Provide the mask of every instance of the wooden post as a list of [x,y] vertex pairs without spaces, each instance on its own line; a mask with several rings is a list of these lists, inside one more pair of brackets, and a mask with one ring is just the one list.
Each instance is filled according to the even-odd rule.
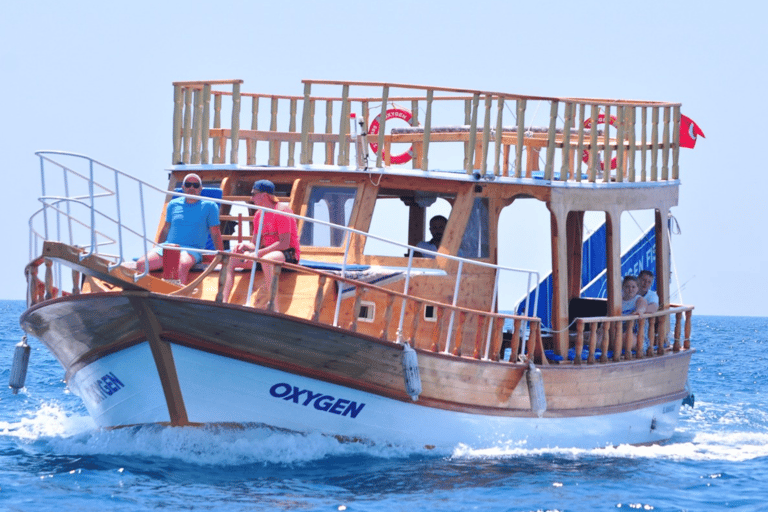
[[500,165],[501,150],[503,142],[503,116],[504,98],[500,96],[497,102],[497,111],[496,130],[495,141],[494,164],[494,175],[499,176],[503,175]]
[[[663,207],[655,211],[656,277],[657,292],[659,299],[659,310],[664,310],[669,309],[670,301],[670,254],[668,220],[668,216],[669,212],[667,208]],[[665,315],[659,318],[658,332],[659,342],[659,346],[663,346],[670,327],[669,320],[669,315]]]
[[52,268],[53,260],[46,258],[45,261],[45,265],[46,269],[45,274],[45,294],[44,296],[45,300],[49,300],[55,297],[54,289],[53,284],[53,275]]
[[582,318],[578,318],[576,325],[576,340],[574,350],[575,350],[574,359],[574,364],[579,366],[582,362],[582,353],[584,342],[583,335],[584,337],[584,321]]
[[516,148],[515,171],[514,177],[521,178],[523,167],[522,168],[524,143],[526,99],[518,99],[516,102],[517,126],[517,139]]
[[[192,106],[192,91],[191,87],[186,87],[184,90],[184,118],[183,122],[182,151],[182,163],[191,163],[190,158],[191,140]],[[172,162],[175,164],[179,162]]]
[[432,105],[434,92],[432,88],[427,90],[426,107],[426,111],[424,125],[421,168],[425,171],[429,169],[429,161],[428,156],[431,131]]
[[459,314],[459,320],[456,326],[456,333],[454,343],[453,356],[461,356],[462,352],[463,333],[463,329],[465,325],[466,320],[467,312],[462,310]]
[[578,140],[577,144],[575,165],[574,168],[574,172],[576,175],[576,182],[582,182],[582,164],[584,149],[584,123],[586,111],[586,105],[582,103],[583,104],[579,104],[579,119],[577,133]]
[[357,330],[357,325],[361,304],[362,298],[367,289],[363,287],[357,286],[355,288],[355,300],[352,311],[352,319],[349,325],[349,329],[356,333]]
[[238,164],[239,139],[240,119],[240,104],[241,100],[240,91],[240,81],[235,81],[233,84],[232,99],[232,110],[231,133],[231,140],[230,163],[234,164]]
[[202,97],[200,88],[195,88],[193,95],[193,105],[194,111],[192,121],[192,144],[191,163],[197,164],[200,163],[201,127],[202,129]]
[[230,257],[231,253],[227,252],[219,253],[222,255],[221,268],[219,272],[217,294],[214,300],[219,303],[225,302],[229,302],[229,297],[223,297],[223,292],[227,274],[228,268],[230,261]]
[[172,133],[173,148],[172,157],[172,164],[175,165],[181,160],[181,139],[183,103],[183,91],[181,85],[174,85],[174,111]]
[[617,106],[617,117],[618,121],[616,143],[617,141],[617,161],[616,176],[617,182],[621,182],[625,181],[625,148],[624,144],[626,119],[625,119],[625,106]]
[[437,352],[440,350],[439,346],[439,342],[442,338],[442,320],[445,308],[438,306],[434,306],[436,309],[436,321],[435,326],[433,330],[433,342],[430,348],[431,352]]
[[[325,132],[328,136],[333,133],[332,122],[333,104],[331,99],[326,100],[326,119]],[[333,165],[334,161],[334,142],[327,142],[325,146],[325,165]]]
[[465,169],[467,174],[472,174],[474,169],[474,155],[477,136],[477,123],[479,104],[479,93],[475,93],[472,100],[472,111],[470,125],[469,142],[468,140],[467,151],[466,165]]
[[202,100],[203,104],[201,142],[202,149],[201,154],[201,164],[209,164],[209,142],[210,120],[210,107],[211,85],[206,83],[203,88],[203,96]]
[[[635,358],[639,359],[643,358],[643,349],[645,337],[645,319],[641,317],[638,321],[638,328],[636,337]],[[649,323],[652,321],[649,319]]]
[[556,352],[560,356],[567,354],[568,346],[568,269],[567,218],[568,212],[565,211],[565,206],[561,203],[549,202],[548,206],[550,213],[551,237],[552,279],[552,325],[554,332],[554,341]]
[[418,300],[413,300],[413,316],[411,328],[411,335],[410,342],[412,347],[416,347],[416,337],[421,318],[421,314],[423,310],[423,302]]
[[274,269],[270,285],[270,294],[268,303],[267,308],[270,311],[276,311],[275,306],[276,299],[279,292],[279,278],[282,268],[282,264],[278,263],[274,263]]
[[[224,152],[219,147],[222,139],[226,139],[223,137],[217,137],[219,136],[213,138],[213,148],[214,152],[213,159],[213,163],[224,163]],[[214,128],[217,129],[221,128],[221,94],[216,94],[214,97]]]
[[72,269],[72,295],[80,295],[80,283],[81,275],[79,271]]
[[[289,128],[289,132],[294,133],[296,130],[296,126],[297,100],[294,98],[290,100],[290,113]],[[291,141],[288,144],[288,156],[287,165],[292,168],[295,164],[295,142]]]
[[[611,171],[612,150],[610,146],[610,129],[611,107],[608,103],[605,107],[604,119],[605,119],[604,127],[603,144],[604,149],[603,154],[603,167],[602,172],[603,182],[606,183],[610,182],[612,170]],[[618,168],[617,173],[618,175]]]
[[511,354],[510,358],[512,363],[515,363],[520,350],[521,328],[522,321],[519,319],[513,319],[513,331],[512,338],[510,344],[510,350]]
[[477,321],[475,343],[474,345],[473,356],[474,359],[480,359],[481,355],[481,345],[483,336],[484,328],[483,329],[484,320],[487,320],[487,317],[484,318],[484,316],[478,313],[477,315]]
[[[251,111],[251,130],[255,131],[258,130],[259,97],[255,96],[252,98]],[[253,140],[247,140],[247,163],[250,165],[256,165],[257,145],[257,141]]]
[[649,320],[648,332],[649,344],[646,353],[647,356],[650,357],[654,355],[654,348],[656,345],[656,326],[658,322],[658,317],[654,317]]
[[684,333],[685,337],[683,341],[683,346],[686,350],[690,349],[690,340],[692,327],[691,323],[692,319],[692,312],[693,311],[689,310],[685,312],[685,326]]
[[350,110],[349,99],[349,85],[345,83],[342,87],[341,111],[339,125],[339,148],[337,161],[338,165],[345,166],[349,166],[349,137],[350,127],[349,116]]
[[683,316],[682,312],[677,312],[675,315],[675,326],[674,333],[673,352],[679,352],[681,348],[681,344],[682,322]]
[[598,137],[597,132],[597,122],[599,114],[599,109],[597,105],[592,105],[591,108],[590,142],[588,170],[589,178],[589,182],[596,182],[597,154],[597,141]]
[[560,103],[552,99],[550,109],[550,120],[547,138],[547,147],[545,167],[545,180],[553,180],[554,166],[555,143],[557,116]]
[[318,285],[314,302],[314,306],[312,318],[312,322],[318,322],[322,307],[322,304],[324,296],[324,288],[326,280],[327,279],[325,275],[320,275],[318,279]]
[[384,326],[382,330],[380,338],[386,341],[389,341],[389,327],[391,323],[393,311],[394,301],[394,295],[388,295],[387,302],[387,306],[385,311],[384,322]]
[[595,354],[597,346],[597,342],[598,324],[593,322],[591,325],[589,345],[587,364],[595,364]]
[[376,167],[380,169],[383,165],[384,143],[386,119],[386,114],[389,91],[389,85],[383,85],[382,92],[381,111],[379,115],[380,123],[378,137],[378,151],[376,161]]
[[[485,99],[485,113],[482,140],[481,160],[479,168],[482,176],[485,176],[487,169],[487,159],[489,147],[490,135],[491,108],[492,104],[492,97],[490,94],[486,94]],[[497,133],[497,137],[501,137],[501,133]]]
[[311,102],[310,98],[311,84],[307,81],[304,86],[303,112],[302,119],[301,145],[300,152],[300,164],[305,165],[310,163],[309,150],[309,142],[310,124],[311,110],[310,112]]
[[679,179],[679,161],[680,139],[680,124],[681,116],[680,105],[674,107],[673,112],[673,144],[672,161],[673,159],[672,168],[672,179],[677,180]]
[[[270,140],[269,145],[269,165],[276,166],[280,166],[280,146],[281,142],[278,140]],[[273,133],[277,132],[278,128],[277,124],[278,110],[279,103],[277,97],[273,96],[271,100],[271,116],[270,131]]]
[[633,182],[637,182],[635,165],[636,147],[636,107],[630,106],[628,111],[629,141],[628,164],[629,181]]
[[647,107],[643,106],[641,109],[641,140],[640,144],[641,154],[641,181],[645,182],[648,178],[647,171],[646,172],[647,166],[648,147],[647,128]]
[[561,181],[567,181],[569,176],[570,166],[571,160],[570,155],[571,151],[570,146],[571,130],[571,126],[573,119],[573,109],[574,105],[567,101],[564,105],[564,122],[563,133],[562,162],[560,172],[560,177]]

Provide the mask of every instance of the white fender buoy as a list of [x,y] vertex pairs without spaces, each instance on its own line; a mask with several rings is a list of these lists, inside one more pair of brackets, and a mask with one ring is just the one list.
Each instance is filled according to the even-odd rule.
[[403,343],[403,350],[401,358],[404,379],[405,389],[407,393],[413,401],[417,401],[419,396],[422,391],[422,387],[418,365],[417,354],[415,350],[407,343]]
[[31,350],[27,342],[26,336],[23,336],[21,341],[15,346],[14,356],[9,381],[9,385],[13,390],[13,394],[17,394],[19,389],[24,388],[29,359]]
[[526,372],[526,377],[529,394],[531,409],[540,418],[542,417],[547,408],[546,398],[544,388],[542,371],[535,367],[532,361],[529,361],[529,368]]

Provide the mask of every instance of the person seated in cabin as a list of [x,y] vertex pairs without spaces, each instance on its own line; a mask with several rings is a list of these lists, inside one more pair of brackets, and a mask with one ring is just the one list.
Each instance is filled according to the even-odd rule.
[[[434,251],[438,251],[447,223],[447,218],[441,215],[436,215],[429,221],[429,229],[432,236],[432,240],[419,242],[417,245],[418,248]],[[414,257],[436,258],[431,254],[423,254],[417,251],[414,251]]]
[[638,277],[639,295],[645,299],[647,304],[645,313],[653,313],[657,311],[659,307],[659,299],[657,293],[650,289],[654,280],[654,274],[649,270],[642,270]]
[[[262,228],[260,248],[256,249],[261,210],[257,210],[253,218],[254,232],[251,241],[245,241],[237,244],[232,253],[253,256],[281,263],[285,262],[297,264],[300,256],[300,250],[296,218],[265,211]],[[293,212],[287,203],[280,203],[275,195],[275,185],[269,180],[259,180],[254,183],[252,190],[252,200],[254,205],[293,214]],[[252,260],[246,260],[232,257],[226,270],[225,283],[223,291],[224,300],[228,302],[233,283],[235,268],[251,268]],[[267,292],[269,295],[274,271],[274,265],[264,264],[262,268]],[[274,305],[275,310],[279,312],[278,295],[276,293]]]
[[[209,234],[217,250],[223,250],[223,246],[219,223],[219,214],[217,206],[214,202],[187,197],[178,197],[168,202],[165,221],[158,236],[155,247],[146,255],[139,258],[136,264],[136,268],[139,272],[143,272],[146,263],[150,271],[157,270],[163,266],[163,246],[167,244],[174,244],[187,249],[180,251],[178,273],[181,284],[187,283],[190,270],[194,265],[202,261],[202,254],[197,251],[188,249],[205,249]],[[195,172],[185,175],[183,182],[183,190],[186,195],[200,196],[202,189],[202,180]]]
[[647,313],[647,302],[639,293],[639,286],[637,278],[633,276],[625,276],[622,285],[622,315],[641,315]]

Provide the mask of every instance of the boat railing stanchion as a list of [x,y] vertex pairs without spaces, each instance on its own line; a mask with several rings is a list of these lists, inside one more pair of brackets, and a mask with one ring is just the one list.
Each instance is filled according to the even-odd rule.
[[79,255],[79,260],[82,261],[94,254],[96,247],[95,209],[95,202],[93,186],[94,179],[93,164],[93,159],[89,158],[89,179],[88,183],[90,202],[90,226],[91,242],[88,253]]
[[[346,238],[345,249],[342,261],[341,274],[342,279],[346,279],[346,269],[348,256],[351,240],[351,232],[345,228],[345,234]],[[339,290],[337,296],[337,300],[334,315],[333,325],[337,327],[339,326],[339,318],[342,298],[343,282],[339,282]],[[357,288],[355,288],[356,292]]]
[[[246,306],[251,304],[251,296],[253,291],[253,287],[255,279],[255,274],[257,265],[257,261],[252,261],[249,283],[246,298]],[[264,216],[262,208],[256,208],[263,213],[259,216],[259,222],[257,232],[257,236],[255,242],[255,247],[259,249],[260,245],[263,231],[263,226]],[[259,252],[256,250],[256,254]]]
[[118,259],[115,263],[108,266],[108,270],[112,270],[121,265],[124,260],[122,233],[123,229],[122,225],[120,201],[119,178],[119,174],[114,171],[115,183],[115,193],[117,221],[118,249],[119,254]]
[[[404,297],[402,302],[398,327],[397,332],[397,343],[402,344],[402,332],[407,302],[407,298]],[[413,248],[409,246],[408,250],[409,256],[403,295],[408,295],[409,290],[411,270],[413,261]],[[421,313],[417,310],[413,312],[416,317]]]
[[[486,343],[485,350],[483,358],[487,360],[489,357],[490,348],[492,336],[494,321],[495,318],[491,315],[489,315],[488,330],[486,339]],[[495,277],[493,293],[492,298],[492,302],[490,310],[491,313],[495,313],[499,279],[500,269],[497,268],[495,272]]]
[[[139,197],[142,231],[142,238],[145,258],[148,253],[147,234],[145,213],[143,193],[143,182],[138,181],[139,191]],[[142,273],[134,275],[134,282],[136,282],[142,278],[147,276],[149,272],[149,265],[144,263],[144,269]]]
[[450,353],[450,342],[452,334],[455,317],[455,308],[457,304],[458,294],[460,281],[463,268],[463,260],[459,260],[458,270],[456,279],[454,292],[452,300],[452,305],[453,307],[451,311],[447,333],[446,337],[446,341],[444,353]]

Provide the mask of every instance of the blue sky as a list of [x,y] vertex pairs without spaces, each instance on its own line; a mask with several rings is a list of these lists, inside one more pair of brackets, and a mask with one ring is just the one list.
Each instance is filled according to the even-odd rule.
[[694,150],[682,150],[680,205],[673,210],[683,232],[672,240],[685,303],[697,305],[697,314],[765,316],[768,260],[764,216],[763,130],[768,39],[764,25],[768,8],[762,3],[692,1],[596,2],[428,1],[346,2],[254,2],[221,0],[216,2],[6,2],[0,22],[0,64],[3,105],[0,132],[6,193],[2,206],[6,244],[14,245],[1,252],[2,285],[0,299],[24,299],[23,267],[27,261],[27,218],[38,207],[39,165],[33,154],[37,149],[60,149],[86,154],[162,187],[171,157],[172,81],[241,77],[246,91],[300,94],[302,78],[384,81],[462,87],[536,95],[643,99],[682,102],[684,113],[695,120],[706,134]]

